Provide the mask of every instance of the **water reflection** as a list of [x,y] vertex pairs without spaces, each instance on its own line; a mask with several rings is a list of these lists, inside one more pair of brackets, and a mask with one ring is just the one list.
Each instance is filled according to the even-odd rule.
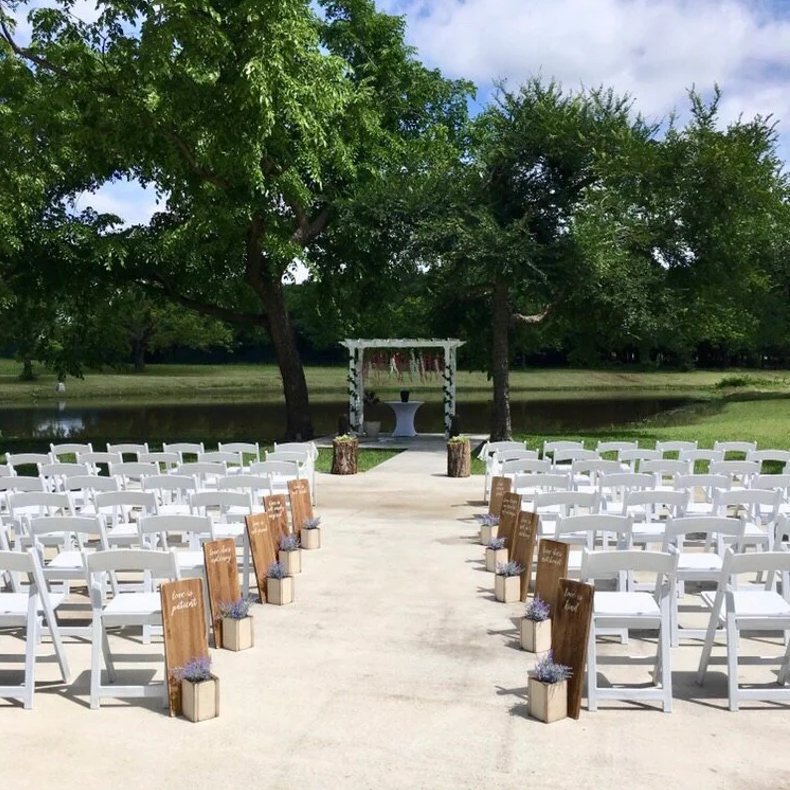
[[[79,440],[102,439],[167,441],[196,439],[241,440],[248,438],[274,440],[283,434],[285,415],[282,404],[245,402],[166,404],[128,403],[112,405],[69,405],[65,400],[46,406],[0,407],[0,432],[4,437]],[[514,432],[555,432],[588,430],[629,423],[690,402],[691,398],[618,395],[602,397],[555,399],[525,399],[512,401],[512,423]],[[463,431],[470,433],[487,433],[489,426],[491,404],[487,401],[462,401],[458,408]],[[338,419],[346,410],[346,401],[333,401],[313,404],[313,421],[317,434],[329,434],[336,430]],[[443,428],[442,404],[426,403],[416,412],[415,425],[418,432],[441,432]],[[394,429],[394,415],[386,405],[380,404],[366,413],[366,418],[381,420],[383,434]]]

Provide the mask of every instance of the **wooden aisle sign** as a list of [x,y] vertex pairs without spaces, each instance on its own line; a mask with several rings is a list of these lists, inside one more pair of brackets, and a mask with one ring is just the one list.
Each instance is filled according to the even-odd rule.
[[279,538],[289,534],[289,530],[287,504],[287,497],[283,494],[264,496],[263,503],[266,511],[269,517],[269,521],[275,546],[275,553],[279,548]]
[[221,605],[233,603],[241,598],[241,593],[239,583],[235,540],[231,538],[205,542],[203,547],[209,603],[215,647],[219,648],[223,646]]
[[512,484],[511,478],[497,476],[492,478],[489,506],[489,514],[499,516],[503,498],[505,493],[510,493]]
[[513,554],[512,559],[522,565],[524,570],[521,576],[521,601],[526,602],[531,580],[534,551],[539,522],[539,515],[535,513],[521,511],[518,520]]
[[521,511],[521,495],[510,493],[504,494],[500,513],[500,519],[497,533],[498,537],[504,537],[506,541],[506,547],[508,551],[508,560],[512,560],[517,526]]
[[266,584],[267,572],[270,565],[276,562],[276,554],[272,537],[272,531],[268,514],[264,512],[250,515],[245,518],[245,522],[255,576],[261,603],[266,602]]
[[180,680],[176,676],[175,671],[196,658],[209,658],[209,651],[206,630],[202,580],[198,578],[162,583],[160,590],[163,626],[165,661],[165,673],[168,690],[169,713],[172,717],[178,715],[182,712]]
[[294,534],[299,535],[305,520],[314,518],[308,481],[303,479],[288,480],[288,490],[291,509],[292,525]]
[[553,658],[555,662],[569,666],[573,673],[568,682],[568,715],[575,719],[579,718],[584,681],[588,638],[592,615],[594,589],[593,585],[569,579],[561,579],[559,586],[559,599],[553,618],[552,638]]
[[568,571],[569,543],[548,539],[541,539],[539,543],[535,588],[535,594],[549,604],[550,610],[550,616],[553,620],[559,594],[559,583],[561,579],[567,576]]

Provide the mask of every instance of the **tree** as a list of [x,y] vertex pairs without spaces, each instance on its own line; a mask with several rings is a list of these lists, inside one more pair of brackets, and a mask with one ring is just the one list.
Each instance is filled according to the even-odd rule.
[[436,300],[450,313],[482,316],[475,332],[489,343],[489,369],[493,383],[492,440],[510,437],[509,372],[513,328],[537,326],[568,307],[589,281],[589,261],[580,254],[573,226],[574,215],[590,191],[597,189],[602,179],[597,166],[601,152],[621,150],[635,138],[647,138],[651,130],[631,114],[629,101],[602,90],[566,93],[556,84],[531,80],[516,93],[501,88],[491,105],[473,122],[470,148],[449,174],[438,173],[433,184],[432,211],[425,212],[419,243],[420,253],[433,261],[439,293]]
[[111,277],[135,280],[192,310],[232,323],[265,327],[276,354],[283,382],[289,437],[306,439],[312,436],[308,392],[282,284],[295,260],[310,261],[328,227],[340,219],[346,222],[354,197],[397,169],[411,147],[443,135],[425,131],[443,125],[447,103],[464,90],[421,66],[403,42],[403,20],[375,12],[372,0],[322,1],[320,16],[308,0],[262,0],[253,7],[237,0],[227,3],[119,0],[102,4],[102,14],[93,25],[72,17],[70,1],[60,0],[55,7],[32,10],[33,39],[26,47],[15,41],[9,14],[0,16],[5,71],[32,89],[12,102],[17,125],[42,128],[57,141],[56,151],[77,150],[94,187],[124,174],[154,185],[168,207],[148,228],[121,235],[121,243],[133,238],[149,255],[131,254],[111,270]]

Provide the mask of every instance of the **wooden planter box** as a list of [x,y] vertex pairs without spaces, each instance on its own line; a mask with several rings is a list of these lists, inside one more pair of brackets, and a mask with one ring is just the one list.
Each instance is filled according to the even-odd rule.
[[486,548],[485,553],[485,563],[486,571],[495,573],[498,563],[503,563],[508,561],[508,553],[507,548],[496,549]]
[[230,650],[237,651],[247,649],[252,647],[254,643],[254,632],[253,619],[250,615],[241,619],[225,618],[222,619],[222,647]]
[[489,543],[491,539],[498,536],[498,525],[491,526],[487,525],[481,525],[480,530],[480,543],[485,546]]
[[276,605],[284,605],[292,603],[294,599],[294,586],[292,577],[286,577],[281,579],[271,578],[267,578],[266,582],[267,602]]
[[505,603],[514,603],[520,601],[521,593],[521,583],[520,576],[506,576],[496,575],[495,580],[495,592],[496,600]]
[[209,679],[198,682],[186,680],[181,680],[182,709],[184,716],[192,722],[204,721],[219,716],[219,679],[212,674]]
[[333,440],[333,454],[331,470],[331,474],[345,475],[356,474],[358,469],[358,440],[355,438],[350,440],[338,441],[337,439]]
[[302,572],[301,555],[301,548],[288,551],[282,550],[278,551],[278,557],[279,561],[284,567],[289,576],[293,576]]
[[471,473],[471,452],[469,439],[462,442],[448,442],[447,447],[447,473],[448,477],[469,477]]
[[528,707],[529,715],[546,723],[551,723],[561,719],[567,717],[567,681],[551,684],[544,683],[530,677],[528,681]]
[[301,547],[308,550],[319,549],[321,546],[321,531],[319,526],[315,528],[311,529],[302,528],[301,533]]
[[547,619],[543,621],[534,621],[524,617],[521,622],[520,629],[520,638],[521,648],[529,652],[538,653],[544,653],[551,649],[551,619]]

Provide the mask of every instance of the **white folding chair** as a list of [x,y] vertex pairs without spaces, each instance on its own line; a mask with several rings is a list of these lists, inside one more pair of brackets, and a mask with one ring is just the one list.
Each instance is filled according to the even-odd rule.
[[153,492],[157,498],[157,511],[159,515],[186,515],[190,514],[189,496],[198,490],[197,480],[192,476],[171,474],[162,475],[161,474],[142,478],[140,490]]
[[[685,582],[707,582],[716,581],[720,578],[726,544],[733,544],[739,552],[743,538],[745,523],[744,519],[712,516],[688,516],[669,520],[666,527],[663,551],[669,551],[671,545],[678,550],[678,563],[677,572],[671,595],[671,609],[672,645],[677,646],[681,637],[703,639],[707,629],[682,628],[682,634],[679,625],[679,597],[685,594]],[[695,551],[690,551],[692,542],[698,544]]]
[[106,448],[106,452],[114,454],[120,454],[122,457],[122,461],[126,461],[123,457],[129,455],[133,457],[136,462],[138,460],[140,453],[147,453],[149,450],[147,443],[119,443],[113,444],[107,443]]
[[[655,593],[626,591],[594,591],[592,623],[589,631],[587,673],[588,711],[597,711],[599,700],[631,700],[638,701],[659,700],[666,714],[672,709],[672,682],[670,660],[670,592],[677,564],[677,554],[673,552],[659,552],[632,550],[599,552],[589,552],[585,549],[583,554],[581,579],[587,581],[620,576],[624,572],[628,574],[639,573],[656,575]],[[655,662],[654,685],[647,687],[602,687],[598,685],[598,665],[605,662],[599,659],[596,652],[597,636],[603,629],[608,631],[622,629],[654,630],[658,632],[658,645]],[[638,659],[630,658],[628,664],[636,663]]]
[[9,516],[16,532],[18,543],[20,538],[28,534],[28,526],[30,519],[45,516],[74,515],[70,494],[62,492],[23,491],[9,494],[7,498]]
[[748,453],[746,459],[748,461],[756,462],[760,464],[761,471],[764,464],[769,463],[777,464],[781,468],[785,468],[786,472],[790,473],[790,450],[765,449],[767,450],[755,450]]
[[584,441],[576,441],[564,440],[548,441],[548,440],[543,443],[541,455],[542,458],[546,458],[550,457],[553,463],[555,457],[554,455],[557,450],[579,450],[584,449]]
[[640,466],[643,461],[654,460],[660,460],[662,456],[659,450],[638,448],[639,449],[629,449],[618,451],[618,460],[625,471],[634,473],[642,471]]
[[[613,547],[617,550],[631,549],[632,518],[626,516],[606,514],[589,514],[580,516],[559,517],[556,522],[554,536],[555,540],[579,546],[578,550],[570,550],[568,556],[568,575],[577,578],[581,572],[583,548],[592,551],[598,549],[609,550]],[[626,589],[626,577],[624,573],[620,579],[621,588]]]
[[91,474],[100,475],[100,465],[105,466],[109,472],[110,464],[119,464],[123,462],[123,458],[120,453],[106,452],[95,452],[78,453],[77,458],[77,462],[89,465]]
[[52,463],[54,459],[49,453],[6,453],[6,464],[13,469],[15,474],[18,474],[18,468],[24,466],[36,467],[36,472],[39,465]]
[[749,441],[715,441],[713,450],[718,450],[723,452],[726,460],[728,454],[737,454],[746,457],[757,449],[757,443]]
[[85,476],[90,474],[90,467],[86,464],[75,463],[55,462],[57,463],[41,464],[38,467],[39,476],[45,480],[45,489],[52,491],[63,491],[67,490],[67,482],[69,477],[78,476]]
[[119,464],[111,464],[109,470],[110,476],[118,478],[121,488],[125,490],[132,490],[139,487],[143,478],[153,476],[159,474],[159,468],[156,463],[142,462],[135,461],[133,462],[123,462]]
[[686,491],[688,495],[688,502],[686,506],[686,515],[712,516],[714,512],[713,498],[715,490],[728,490],[731,486],[731,479],[725,475],[699,474],[678,475],[675,479],[674,486],[676,490]]
[[714,497],[714,513],[719,516],[736,515],[744,515],[746,521],[743,545],[760,547],[764,550],[772,550],[774,533],[782,499],[781,491],[761,489],[732,489],[730,490],[716,490]]
[[100,492],[111,492],[120,490],[119,483],[116,478],[96,475],[96,474],[70,476],[64,482],[64,491],[70,495],[75,514],[84,515],[96,514],[95,501],[95,495]]
[[[260,448],[258,442],[234,442],[224,443],[220,442],[218,445],[218,451],[231,453],[236,455],[240,473],[253,473],[250,464],[260,461]],[[252,457],[250,463],[245,463],[245,457]]]
[[157,465],[158,470],[158,474],[168,474],[177,468],[182,461],[180,454],[177,452],[141,452],[138,457],[139,463],[152,463]]
[[218,491],[241,492],[246,494],[251,498],[253,512],[261,512],[265,509],[262,503],[264,497],[273,493],[272,488],[271,478],[264,475],[255,475],[239,474],[218,478],[217,487]]
[[599,496],[597,492],[562,491],[549,491],[535,495],[530,508],[540,516],[539,531],[540,537],[549,537],[554,534],[556,520],[561,517],[590,514],[598,512],[599,506]]
[[[165,705],[167,701],[167,681],[162,684],[128,685],[115,684],[116,673],[106,629],[119,627],[142,626],[143,630],[162,625],[161,599],[155,585],[156,580],[179,580],[179,573],[173,552],[126,549],[90,553],[86,559],[92,610],[92,647],[90,703],[92,709],[98,709],[104,696],[116,698],[161,696]],[[144,574],[145,592],[120,591],[108,601],[106,597],[108,573],[135,572]],[[106,665],[110,685],[102,683],[102,662]]]
[[688,493],[684,490],[633,490],[626,493],[623,505],[622,515],[630,516],[634,519],[633,538],[634,545],[647,546],[652,543],[663,543],[667,519],[683,516],[688,500]]
[[598,455],[602,457],[604,453],[613,453],[616,455],[621,451],[638,449],[638,441],[598,441],[595,449]]
[[288,493],[287,484],[289,480],[295,480],[299,479],[298,465],[294,462],[288,461],[265,461],[251,464],[248,475],[269,477],[272,493]]
[[203,443],[185,442],[178,442],[176,443],[163,443],[162,448],[164,452],[177,454],[179,458],[179,464],[182,465],[186,462],[185,457],[186,455],[198,457],[206,451]]
[[223,462],[187,462],[181,464],[176,470],[175,474],[182,475],[186,475],[196,479],[199,490],[212,489],[216,489],[218,480],[228,474],[227,464]]
[[50,453],[55,461],[60,461],[66,457],[73,456],[77,462],[80,462],[79,458],[79,454],[90,453],[94,451],[91,443],[61,443],[59,444],[50,444]]
[[493,461],[493,457],[499,450],[527,450],[526,442],[506,441],[496,441],[494,442],[484,442],[478,455],[478,459],[482,460],[485,465],[484,494],[484,501],[488,502],[490,493],[491,477],[492,479],[491,465]]
[[308,480],[310,487],[312,504],[316,504],[315,493],[316,488],[315,481],[315,470],[313,461],[310,455],[307,451],[275,451],[266,453],[265,461],[289,461],[297,463],[298,473],[300,478]]
[[656,489],[673,489],[675,480],[677,476],[691,473],[691,465],[689,462],[670,459],[644,460],[640,466],[640,473],[653,474],[655,477],[655,483],[653,487]]
[[23,575],[27,578],[27,585],[14,584],[11,588],[25,591],[0,591],[0,628],[25,628],[25,657],[24,680],[21,685],[0,686],[0,698],[21,700],[26,709],[32,708],[35,682],[36,649],[41,640],[42,626],[47,625],[64,684],[70,683],[70,672],[54,610],[63,602],[63,595],[50,594],[42,574],[38,557],[34,549],[23,552],[0,551],[0,577],[7,574],[16,578]]
[[[545,459],[527,458],[520,458],[505,460],[497,470],[500,476],[507,477],[514,481],[516,476],[527,474],[546,474],[551,473],[552,466],[550,459]],[[563,473],[566,477],[568,473]]]
[[677,453],[679,454],[683,452],[694,451],[698,449],[698,441],[684,441],[675,440],[671,441],[656,441],[655,448],[661,455],[665,459],[668,453]]
[[622,514],[624,500],[628,491],[652,489],[655,483],[655,479],[653,475],[631,472],[617,472],[619,473],[602,474],[598,480],[598,490],[600,501],[600,508],[602,512],[618,515]]
[[[727,548],[715,597],[709,594],[702,596],[711,606],[710,619],[699,665],[697,681],[702,686],[707,672],[718,627],[724,625],[726,635],[729,710],[737,712],[741,700],[753,700],[790,702],[790,687],[786,686],[790,678],[790,645],[779,659],[780,667],[777,679],[780,688],[757,687],[743,688],[738,681],[738,651],[740,634],[747,631],[780,632],[784,640],[790,628],[790,603],[786,580],[790,574],[790,551],[755,552],[744,554],[737,554]],[[741,589],[733,581],[744,572],[768,575],[764,589]],[[776,572],[783,575],[784,598],[772,589],[771,578]]]
[[711,474],[719,474],[729,476],[733,485],[748,486],[752,477],[760,473],[760,462],[754,461],[724,460],[726,461],[711,462],[709,470]]
[[155,493],[133,490],[122,490],[95,493],[94,504],[97,514],[101,515],[106,521],[107,525],[106,532],[109,546],[136,546],[139,542],[139,535],[136,524],[137,518],[151,516],[157,514],[157,505]]
[[724,460],[724,452],[710,449],[697,449],[693,450],[684,450],[679,453],[678,460],[683,461],[689,464],[689,473],[697,473],[697,463],[701,464],[699,473],[702,473],[703,463],[708,469],[710,463]]
[[571,475],[574,486],[577,490],[597,491],[600,479],[603,475],[620,473],[621,469],[619,462],[612,460],[596,459],[577,460],[572,463],[571,470]]

